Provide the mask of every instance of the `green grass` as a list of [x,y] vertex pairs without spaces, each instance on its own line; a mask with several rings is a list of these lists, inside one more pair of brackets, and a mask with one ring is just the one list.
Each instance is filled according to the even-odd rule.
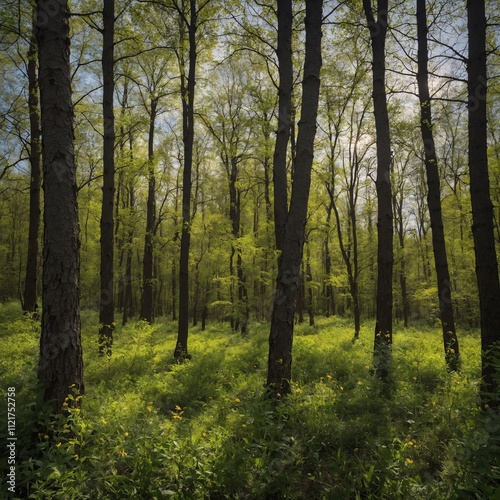
[[[352,344],[352,328],[344,318],[319,318],[315,327],[297,325],[294,339],[293,390],[290,396],[276,404],[264,398],[268,325],[253,323],[248,338],[230,332],[226,324],[211,324],[203,333],[198,327],[190,330],[191,361],[176,365],[173,356],[177,325],[159,320],[153,326],[138,322],[117,328],[111,359],[97,357],[97,314],[85,311],[82,317],[86,390],[81,411],[53,423],[35,407],[39,325],[21,315],[17,305],[0,305],[0,335],[3,347],[0,368],[1,389],[16,386],[18,452],[17,473],[18,498],[105,499],[141,498],[205,499],[438,499],[499,498],[499,421],[478,411],[479,339],[476,332],[460,336],[463,364],[461,374],[449,374],[445,367],[439,330],[401,330],[395,333],[391,379],[385,384],[371,376],[372,324],[364,324],[358,343]],[[5,425],[1,426],[0,437],[5,444]],[[6,491],[4,473],[0,491]],[[5,470],[5,458],[0,463]]]

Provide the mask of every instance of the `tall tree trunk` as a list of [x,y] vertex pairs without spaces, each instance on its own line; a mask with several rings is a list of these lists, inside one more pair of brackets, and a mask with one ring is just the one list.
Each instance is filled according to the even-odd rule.
[[154,97],[151,102],[148,143],[148,186],[147,209],[146,231],[145,236],[143,264],[143,285],[141,307],[141,318],[151,324],[153,321],[153,264],[153,242],[156,231],[156,202],[155,198],[156,194],[156,181],[154,159],[154,143],[155,123],[157,111],[158,99]]
[[183,170],[182,213],[182,223],[179,268],[179,309],[178,334],[174,354],[175,358],[181,360],[191,357],[188,353],[189,307],[189,258],[191,231],[191,196],[194,136],[194,102],[197,53],[196,35],[197,27],[197,13],[196,0],[190,0],[190,17],[189,21],[183,16],[187,23],[189,51],[189,67],[187,77],[184,72],[184,68],[181,69],[181,89],[183,124],[184,165]]
[[493,208],[490,197],[487,149],[487,126],[486,101],[487,93],[485,0],[467,0],[468,18],[469,46],[468,68],[469,154],[470,188],[473,224],[472,228],[476,262],[476,273],[479,293],[481,326],[482,375],[483,379],[481,399],[483,406],[500,406],[499,389],[500,371],[499,367],[500,351],[500,289],[497,258],[495,246],[493,222]]
[[23,309],[25,313],[36,313],[38,308],[37,299],[38,255],[38,243],[40,223],[40,204],[41,166],[40,143],[41,135],[38,109],[39,105],[38,98],[37,65],[36,61],[37,51],[36,39],[33,33],[30,39],[28,54],[28,100],[30,127],[30,202],[27,259],[23,303]]
[[307,243],[306,258],[306,268],[305,273],[306,283],[309,284],[307,288],[307,307],[309,319],[309,325],[314,327],[315,321],[314,314],[313,293],[313,289],[310,283],[312,282],[312,271],[310,261],[310,249]]
[[293,19],[292,6],[292,0],[280,0],[277,6],[278,36],[277,51],[279,74],[278,105],[278,127],[275,145],[273,161],[274,205],[275,234],[276,248],[281,251],[283,243],[286,219],[288,211],[287,178],[287,152],[290,135],[291,125],[293,77],[292,52],[292,23]]
[[437,158],[432,128],[431,98],[429,93],[428,78],[428,57],[426,9],[425,0],[417,0],[418,59],[418,70],[417,77],[421,115],[420,123],[424,149],[428,191],[427,199],[430,217],[432,233],[432,240],[437,281],[445,358],[448,368],[455,371],[459,369],[460,360],[458,339],[456,333],[447,256],[442,216],[440,195],[441,191]]
[[382,0],[378,2],[376,21],[370,0],[363,0],[363,5],[370,33],[373,56],[372,68],[373,74],[373,97],[376,132],[377,158],[377,171],[376,186],[378,205],[377,225],[378,233],[377,259],[378,263],[376,307],[376,320],[374,346],[374,361],[376,373],[379,378],[385,378],[389,375],[391,357],[392,337],[392,319],[393,297],[392,289],[393,269],[393,221],[390,166],[392,161],[389,123],[385,83],[385,43],[388,24],[388,0]]
[[99,354],[110,356],[112,349],[114,324],[114,292],[113,288],[114,266],[114,202],[115,188],[114,177],[115,173],[114,156],[115,135],[113,102],[114,88],[114,0],[104,0],[103,9],[103,41],[102,60],[103,82],[103,118],[104,122],[103,139],[103,189],[101,219],[100,223],[101,235],[101,254],[100,269],[101,283],[99,321]]
[[52,9],[48,1],[37,0],[37,11],[36,34],[39,51],[39,70],[44,188],[44,235],[42,291],[42,325],[38,377],[43,393],[44,400],[52,405],[54,412],[58,413],[62,411],[64,401],[74,385],[76,392],[83,393],[83,372],[80,313],[80,247],[75,164],[74,159],[73,107],[71,97],[69,22],[69,10],[66,0],[58,0],[57,9]]
[[[127,239],[126,259],[125,268],[125,273],[123,287],[123,311],[122,324],[125,325],[132,314],[132,259],[133,255],[132,248],[134,232],[134,227],[131,223],[128,230]],[[134,209],[135,203],[135,199],[133,182],[130,182],[128,189],[128,193],[129,199],[128,203],[130,214]]]
[[290,392],[294,318],[298,289],[301,283],[300,266],[302,257],[309,196],[320,85],[322,20],[322,0],[307,0],[305,23],[306,30],[305,55],[302,89],[302,104],[298,135],[295,168],[290,207],[286,223],[282,252],[279,261],[269,341],[267,385],[271,395],[276,398]]

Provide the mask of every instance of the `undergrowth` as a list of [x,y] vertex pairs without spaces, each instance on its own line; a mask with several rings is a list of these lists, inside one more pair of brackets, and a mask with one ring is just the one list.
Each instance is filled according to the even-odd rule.
[[[1,390],[16,386],[17,482],[15,499],[162,499],[439,499],[500,498],[500,422],[492,415],[478,409],[480,363],[478,334],[461,334],[462,370],[459,374],[446,371],[439,331],[412,328],[395,332],[391,379],[383,383],[371,375],[372,324],[363,325],[359,341],[352,343],[352,328],[346,320],[319,318],[315,327],[298,325],[295,331],[292,394],[277,403],[264,397],[268,325],[253,323],[248,337],[232,333],[227,324],[211,324],[205,332],[195,327],[190,330],[190,361],[178,365],[173,358],[177,325],[159,320],[152,326],[138,321],[116,329],[112,358],[100,358],[97,354],[97,314],[86,311],[82,317],[86,390],[81,411],[74,409],[54,421],[36,400],[36,367],[40,325],[20,313],[13,305],[0,306],[0,335],[3,346],[0,367]],[[6,425],[1,425],[0,438],[6,443]],[[1,492],[6,492],[6,473],[2,474]],[[6,470],[3,445],[0,465]]]

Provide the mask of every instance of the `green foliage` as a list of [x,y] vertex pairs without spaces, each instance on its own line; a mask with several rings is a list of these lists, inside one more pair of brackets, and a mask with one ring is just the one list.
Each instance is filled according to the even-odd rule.
[[83,312],[83,337],[87,385],[80,412],[76,407],[55,419],[34,403],[38,324],[20,315],[19,308],[6,304],[0,308],[2,340],[10,346],[9,355],[2,351],[1,386],[17,386],[18,498],[118,499],[135,497],[156,499],[249,498],[358,498],[389,499],[496,498],[500,473],[498,458],[500,423],[496,414],[478,410],[479,338],[475,333],[461,337],[463,371],[459,374],[446,371],[439,329],[420,331],[409,329],[394,335],[393,376],[387,383],[372,377],[372,324],[363,324],[359,341],[352,343],[352,326],[339,317],[317,318],[316,326],[298,325],[295,333],[292,393],[280,402],[269,401],[264,394],[268,324],[254,324],[247,338],[230,332],[228,324],[210,324],[205,331],[193,327],[191,335],[191,360],[178,365],[172,357],[177,325],[159,321],[152,326],[140,321],[117,327],[112,358],[97,357],[95,313]]

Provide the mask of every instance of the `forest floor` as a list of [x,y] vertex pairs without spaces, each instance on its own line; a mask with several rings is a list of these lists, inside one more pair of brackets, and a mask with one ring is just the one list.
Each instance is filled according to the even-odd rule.
[[353,328],[347,318],[318,318],[315,326],[298,325],[294,336],[293,393],[275,404],[264,396],[269,325],[254,322],[247,337],[232,333],[227,324],[209,324],[204,332],[198,326],[190,329],[190,361],[178,365],[173,358],[177,324],[159,319],[153,326],[138,322],[116,327],[112,358],[97,356],[98,313],[83,311],[82,318],[85,376],[85,393],[81,410],[52,422],[45,412],[35,411],[39,324],[23,316],[17,304],[0,305],[0,379],[2,391],[0,499],[6,491],[6,390],[16,387],[16,498],[53,499],[163,499],[430,499],[479,498],[500,499],[500,421],[478,407],[480,344],[478,331],[458,331],[463,365],[460,374],[446,371],[440,329],[395,327],[391,380],[383,383],[371,376],[372,323],[364,323],[359,340],[352,344]]

